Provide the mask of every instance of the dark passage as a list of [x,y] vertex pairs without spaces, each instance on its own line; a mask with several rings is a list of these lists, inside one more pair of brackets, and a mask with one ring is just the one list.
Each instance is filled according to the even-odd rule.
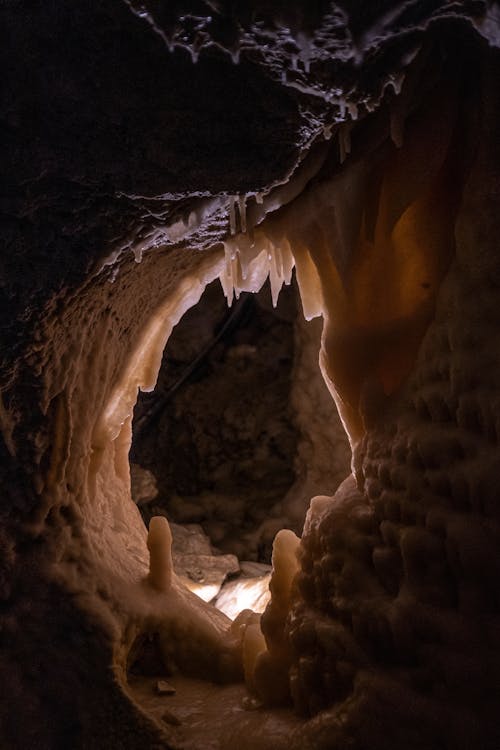
[[[295,480],[294,465],[297,435],[289,400],[294,352],[294,321],[297,314],[296,291],[292,288],[283,288],[276,310],[272,308],[268,283],[258,295],[244,294],[229,311],[218,281],[208,286],[198,305],[188,311],[174,330],[165,349],[157,386],[153,394],[140,394],[134,417],[134,438],[131,453],[133,490],[147,524],[152,515],[166,514],[169,520],[182,524],[199,523],[219,550],[235,554],[241,559],[269,562],[272,542],[276,531],[289,524],[283,516],[281,501]],[[157,496],[144,473],[136,465],[151,472],[156,480]]]

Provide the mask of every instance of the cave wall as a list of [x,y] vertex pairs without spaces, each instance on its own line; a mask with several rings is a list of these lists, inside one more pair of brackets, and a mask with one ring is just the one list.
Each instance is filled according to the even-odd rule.
[[[356,452],[357,483],[348,479],[331,500],[313,502],[303,537],[300,574],[287,630],[295,658],[291,674],[292,693],[298,709],[306,714],[317,714],[317,748],[350,742],[359,747],[385,747],[404,743],[405,747],[495,747],[500,739],[496,708],[499,698],[497,637],[500,623],[498,600],[497,445],[497,402],[492,390],[498,366],[496,331],[498,264],[494,226],[498,201],[498,103],[494,73],[484,65],[480,81],[480,100],[471,112],[474,129],[472,148],[454,231],[456,253],[438,293],[435,317],[424,336],[413,372],[395,396],[371,393],[360,405],[367,431]],[[326,719],[320,711],[333,703],[338,706]],[[302,732],[296,746],[307,740]]]

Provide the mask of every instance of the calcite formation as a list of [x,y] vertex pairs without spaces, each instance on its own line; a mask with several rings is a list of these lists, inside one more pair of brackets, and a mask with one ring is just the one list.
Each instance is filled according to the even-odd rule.
[[[498,259],[500,14],[496,2],[391,2],[250,3],[135,0],[25,6],[14,0],[1,8],[4,56],[1,317],[1,426],[0,663],[0,745],[9,748],[260,748],[493,750],[499,746],[500,654],[498,443],[500,372]],[[173,570],[169,521],[154,516],[147,531],[130,494],[129,454],[137,390],[153,390],[166,341],[176,324],[212,281],[219,279],[229,304],[243,292],[257,292],[269,277],[273,301],[295,273],[305,319],[321,318],[319,366],[351,442],[352,472],[336,491],[312,498],[301,539],[282,529],[275,540],[269,604],[263,615],[245,609],[233,621],[188,590]],[[173,684],[176,711],[143,686],[150,675]],[[204,696],[197,718],[188,712]]]

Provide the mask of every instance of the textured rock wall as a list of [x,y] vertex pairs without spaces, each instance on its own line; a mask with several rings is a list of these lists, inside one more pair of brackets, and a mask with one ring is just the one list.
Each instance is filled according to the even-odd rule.
[[435,318],[422,343],[414,373],[371,425],[360,449],[359,490],[350,479],[331,500],[313,506],[304,540],[296,604],[289,622],[289,636],[297,657],[291,673],[292,693],[298,709],[310,714],[328,706],[337,706],[316,722],[317,747],[331,747],[335,737],[350,746],[436,748],[496,747],[499,737],[496,709],[500,695],[498,678],[500,610],[498,579],[500,571],[498,509],[498,407],[495,384],[499,378],[498,319],[498,262],[495,226],[498,198],[497,92],[492,90],[494,76],[485,75],[482,85],[483,97],[477,111],[481,123],[456,225],[456,256],[439,294]]
[[295,322],[295,360],[292,378],[291,402],[299,434],[295,462],[296,481],[289,491],[284,501],[286,513],[294,523],[293,527],[297,534],[301,533],[310,498],[319,494],[333,494],[350,472],[351,450],[336,408],[319,369],[318,362],[321,339],[322,320],[317,318],[307,322],[299,312]]

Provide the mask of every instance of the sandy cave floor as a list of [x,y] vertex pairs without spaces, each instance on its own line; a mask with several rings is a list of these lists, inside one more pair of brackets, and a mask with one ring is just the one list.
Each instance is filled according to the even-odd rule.
[[177,691],[172,695],[162,695],[157,692],[158,677],[129,676],[129,687],[134,700],[160,723],[168,724],[174,740],[185,750],[198,750],[202,747],[206,750],[224,750],[236,747],[240,750],[279,750],[287,746],[290,733],[304,722],[289,709],[272,709],[261,707],[254,708],[244,684],[238,683],[222,685],[177,675],[168,678],[168,684]]

